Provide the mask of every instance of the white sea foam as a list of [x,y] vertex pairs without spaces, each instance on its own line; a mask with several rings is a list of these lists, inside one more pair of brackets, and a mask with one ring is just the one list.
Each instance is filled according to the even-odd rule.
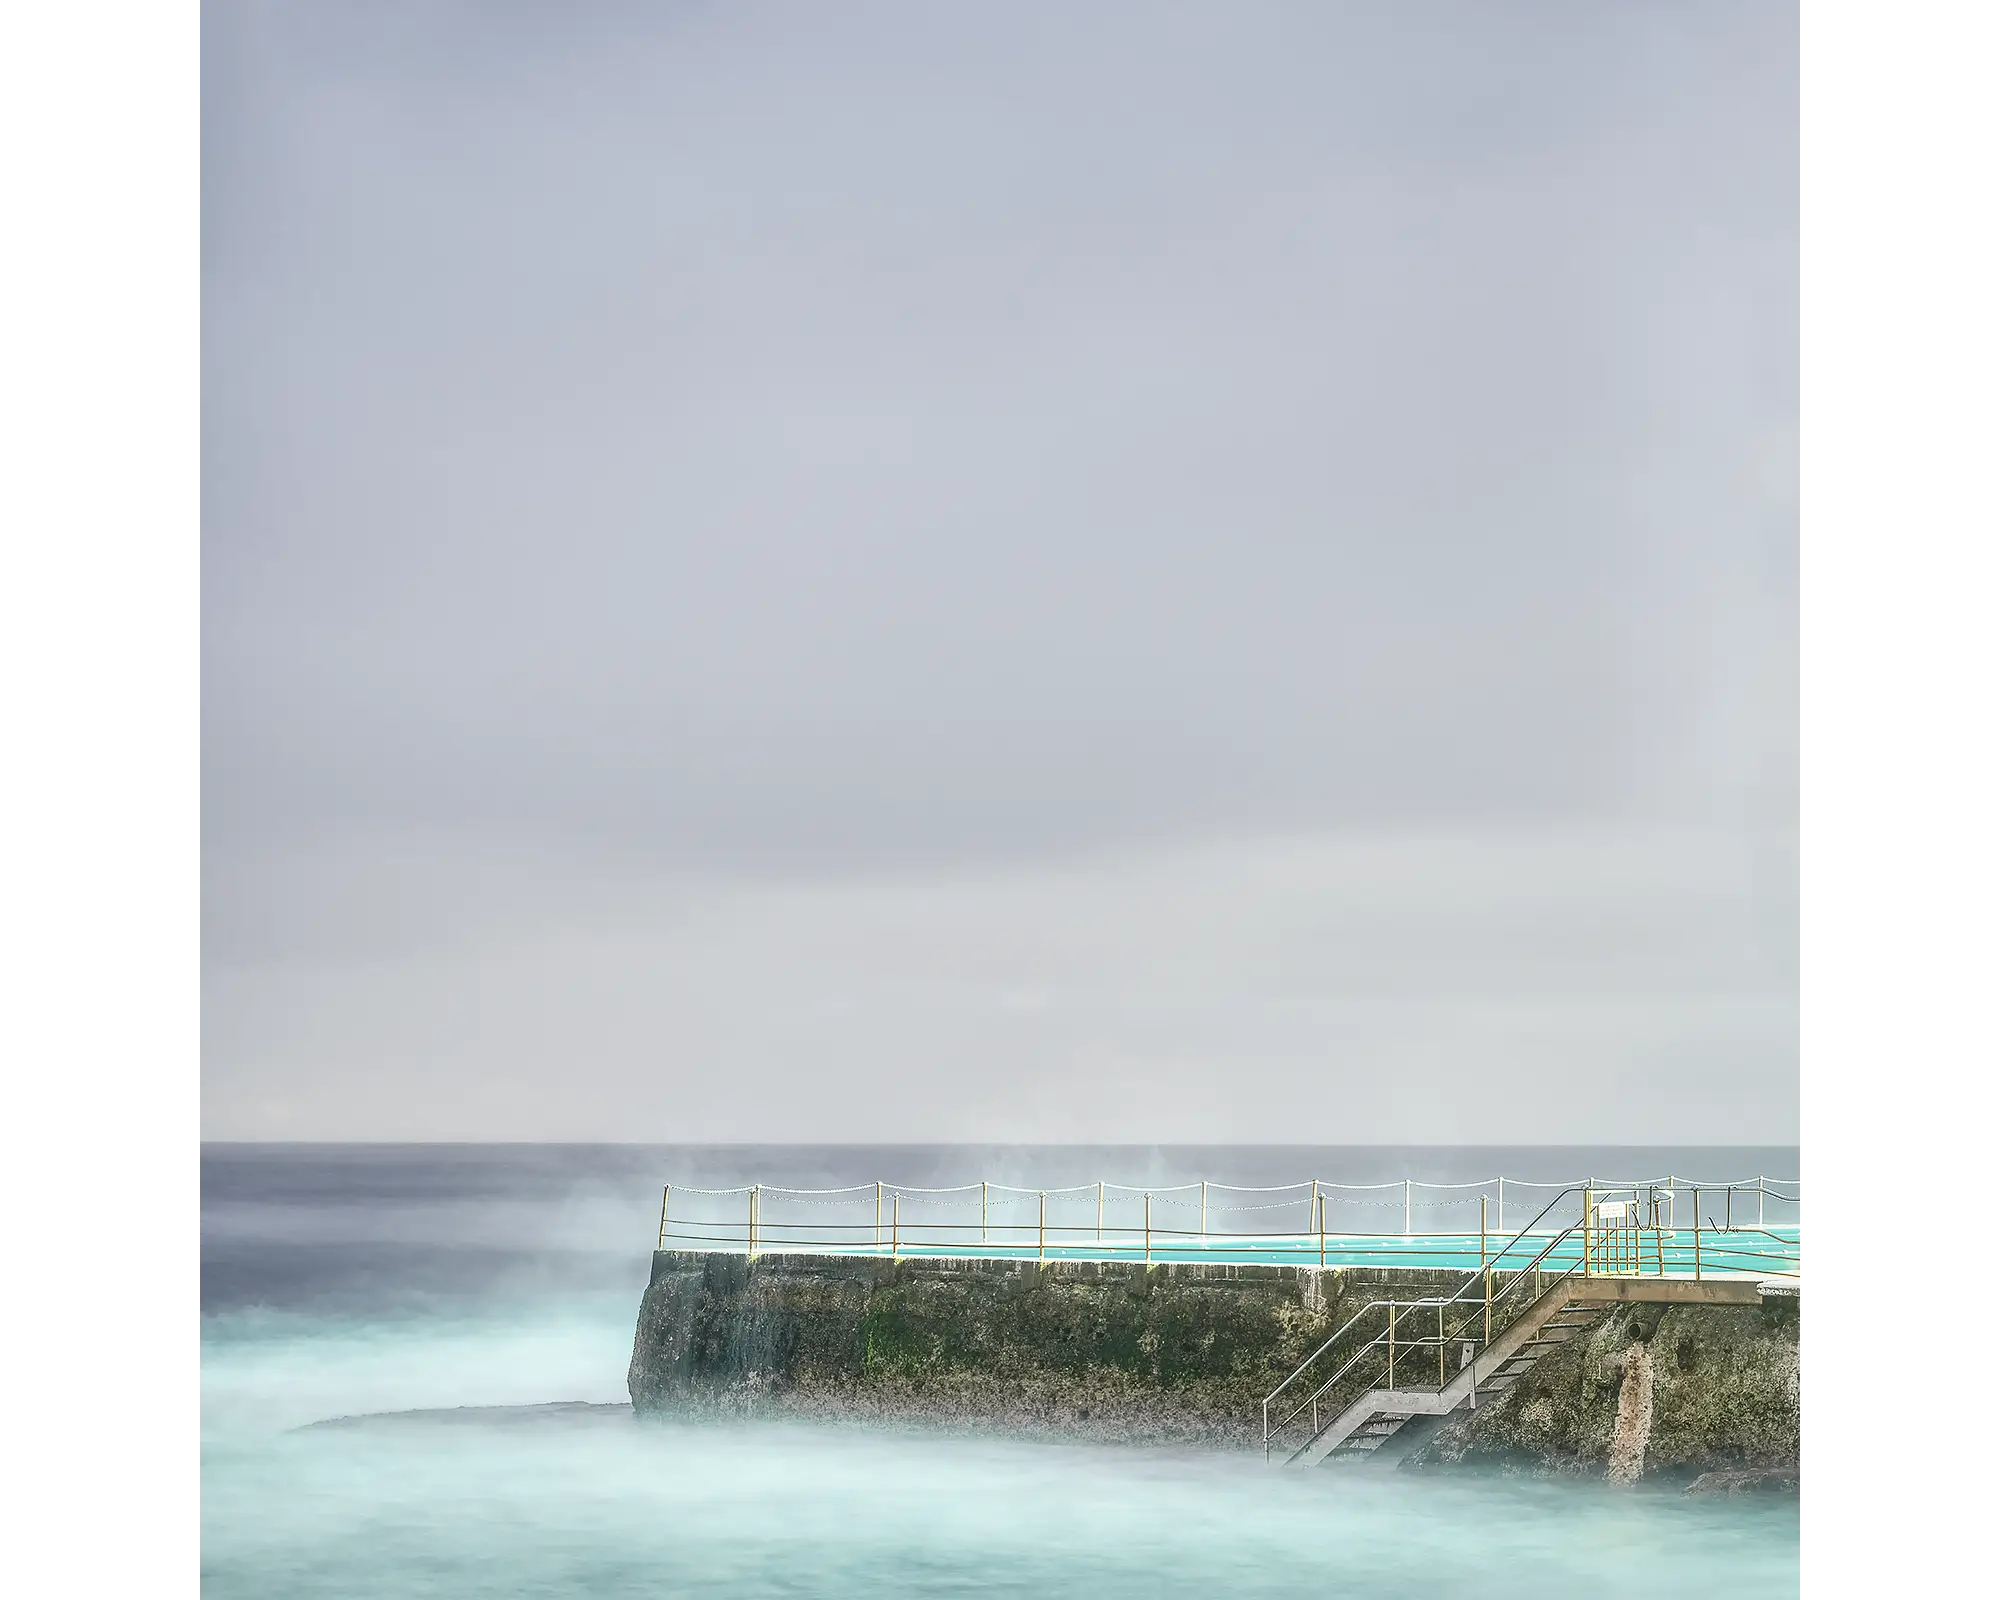
[[1189,1456],[770,1424],[667,1426],[614,1414],[546,1417],[538,1426],[409,1418],[399,1425],[317,1430],[209,1448],[205,1465],[205,1593],[210,1596],[641,1594],[892,1596],[962,1592],[1040,1596],[1388,1595],[1478,1593],[1498,1599],[1612,1585],[1621,1596],[1771,1596],[1797,1592],[1796,1503],[1692,1502],[1661,1494],[1619,1495],[1596,1484],[1418,1479],[1385,1471],[1281,1473],[1252,1458]]

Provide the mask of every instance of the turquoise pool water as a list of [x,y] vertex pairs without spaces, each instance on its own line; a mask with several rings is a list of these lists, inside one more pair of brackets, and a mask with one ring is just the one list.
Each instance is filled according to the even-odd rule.
[[[1549,1242],[1546,1237],[1515,1241],[1504,1252],[1500,1242],[1475,1233],[1403,1235],[1346,1234],[1238,1237],[1109,1238],[1081,1243],[1042,1243],[1030,1236],[986,1241],[829,1242],[791,1243],[779,1235],[760,1240],[760,1253],[806,1253],[1018,1260],[1194,1262],[1456,1270],[1470,1272],[1487,1263],[1502,1271],[1528,1268]],[[1800,1228],[1793,1225],[1754,1230],[1701,1231],[1698,1248],[1700,1276],[1796,1278],[1800,1269]],[[1622,1265],[1626,1274],[1696,1277],[1698,1244],[1692,1228],[1643,1234]],[[715,1249],[743,1253],[743,1241],[691,1233],[667,1237],[668,1248]],[[1554,1246],[1540,1262],[1545,1271],[1563,1271],[1580,1266],[1581,1242],[1571,1237]]]

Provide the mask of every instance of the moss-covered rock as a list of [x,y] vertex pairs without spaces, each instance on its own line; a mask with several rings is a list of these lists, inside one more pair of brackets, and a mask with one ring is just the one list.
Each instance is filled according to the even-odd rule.
[[1613,1308],[1585,1335],[1544,1357],[1500,1400],[1454,1416],[1404,1462],[1410,1470],[1476,1463],[1515,1473],[1604,1475],[1610,1456],[1626,1350],[1636,1343],[1646,1349],[1652,1368],[1651,1418],[1641,1471],[1645,1479],[1690,1482],[1703,1474],[1753,1469],[1797,1472],[1800,1431],[1798,1296],[1773,1294],[1756,1307],[1633,1305]]

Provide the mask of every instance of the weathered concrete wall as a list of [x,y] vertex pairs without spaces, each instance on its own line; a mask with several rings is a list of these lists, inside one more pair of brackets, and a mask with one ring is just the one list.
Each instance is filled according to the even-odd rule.
[[[638,1412],[726,1411],[1014,1430],[1145,1443],[1254,1448],[1259,1442],[1261,1398],[1367,1300],[1457,1287],[1461,1274],[1183,1264],[886,1260],[880,1258],[659,1252],[640,1312],[628,1385]],[[1641,1471],[1760,1463],[1797,1450],[1796,1300],[1779,1309],[1620,1307],[1580,1350],[1553,1355],[1503,1403],[1482,1408],[1475,1429],[1460,1439],[1455,1421],[1410,1459],[1419,1468],[1488,1460],[1516,1470],[1605,1473],[1622,1373],[1602,1360],[1640,1339],[1653,1351],[1655,1378],[1651,1438]]]
[[[1391,1275],[1375,1272],[1206,1264],[1030,1263],[764,1255],[752,1263],[728,1254],[658,1253],[639,1319],[628,1384],[637,1410],[724,1409],[1012,1428],[1145,1442],[1246,1446],[1258,1443],[1261,1398],[1360,1304],[1384,1294]],[[1458,1283],[1460,1274],[1394,1274],[1398,1292]]]

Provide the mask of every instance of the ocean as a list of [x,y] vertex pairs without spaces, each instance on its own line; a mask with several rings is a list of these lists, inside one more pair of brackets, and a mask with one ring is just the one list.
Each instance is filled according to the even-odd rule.
[[661,1183],[721,1190],[752,1182],[814,1190],[877,1180],[935,1188],[987,1178],[1032,1189],[1103,1181],[1160,1188],[1197,1179],[1258,1187],[1316,1177],[1333,1183],[1567,1181],[1582,1175],[1796,1178],[1797,1150],[1213,1148],[1209,1149],[209,1145],[202,1155],[202,1570],[206,1596],[1026,1595],[1527,1596],[1568,1581],[1635,1595],[1794,1595],[1798,1588],[1798,1503],[1783,1497],[1698,1498],[1587,1482],[1270,1469],[1254,1458],[766,1422],[729,1425],[637,1422],[623,1404],[633,1325],[658,1225]]

